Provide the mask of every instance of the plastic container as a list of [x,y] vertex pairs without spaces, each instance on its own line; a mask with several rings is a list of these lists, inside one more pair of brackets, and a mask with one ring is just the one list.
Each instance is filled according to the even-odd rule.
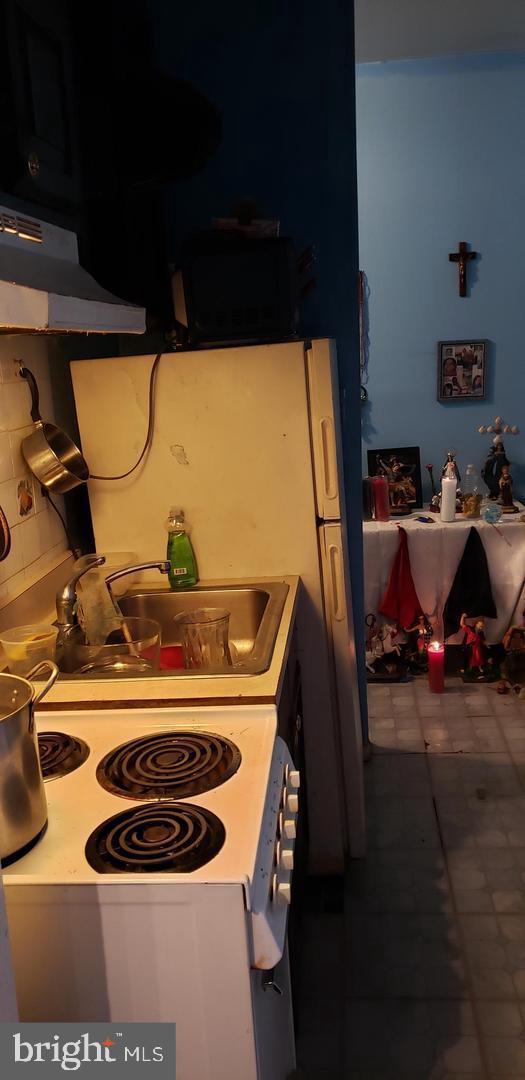
[[57,628],[50,625],[40,624],[22,626],[9,629],[0,633],[0,640],[10,672],[17,675],[25,675],[34,666],[44,660],[54,660],[57,632]]
[[110,643],[99,645],[87,644],[84,629],[79,625],[73,627],[65,633],[60,658],[60,669],[70,674],[133,675],[159,670],[160,658],[161,626],[155,620],[129,616],[120,620],[116,618],[108,625],[108,636]]
[[184,511],[177,508],[172,508],[166,522],[166,527],[168,531],[167,556],[171,566],[168,576],[171,588],[175,590],[188,588],[198,584],[198,574],[195,556],[191,542],[186,530]]

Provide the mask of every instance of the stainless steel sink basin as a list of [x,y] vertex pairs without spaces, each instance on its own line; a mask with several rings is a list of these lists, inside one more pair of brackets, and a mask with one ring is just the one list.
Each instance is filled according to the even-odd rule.
[[282,582],[269,582],[221,586],[197,586],[189,590],[178,592],[167,589],[142,588],[118,598],[118,603],[123,615],[153,618],[162,626],[162,645],[179,644],[174,617],[181,612],[185,613],[203,607],[222,607],[230,612],[229,636],[237,651],[237,660],[234,668],[227,672],[210,670],[205,672],[176,669],[168,673],[187,677],[217,674],[226,678],[232,675],[253,675],[262,673],[270,667],[277,634],[289,586]]

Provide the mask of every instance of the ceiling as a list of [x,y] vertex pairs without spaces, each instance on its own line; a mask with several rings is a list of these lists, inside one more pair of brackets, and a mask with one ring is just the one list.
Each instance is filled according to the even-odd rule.
[[525,0],[355,0],[356,63],[479,52],[516,51],[525,50]]

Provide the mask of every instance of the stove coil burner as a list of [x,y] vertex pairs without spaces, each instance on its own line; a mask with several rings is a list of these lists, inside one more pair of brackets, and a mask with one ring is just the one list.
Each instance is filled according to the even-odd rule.
[[89,864],[99,873],[148,873],[165,872],[188,873],[208,863],[222,848],[226,834],[222,822],[211,812],[193,804],[174,802],[157,802],[127,810],[108,819],[95,829],[87,840],[85,852]]
[[74,771],[88,758],[90,751],[89,747],[83,740],[61,732],[44,732],[37,735],[41,767],[44,780],[49,780],[64,776]]
[[207,792],[223,783],[238,770],[241,760],[241,754],[237,747],[227,739],[211,733],[196,731],[175,731],[159,734],[153,734],[121,744],[103,758],[97,768],[97,778],[102,787],[114,794],[136,800],[147,799],[183,798]]

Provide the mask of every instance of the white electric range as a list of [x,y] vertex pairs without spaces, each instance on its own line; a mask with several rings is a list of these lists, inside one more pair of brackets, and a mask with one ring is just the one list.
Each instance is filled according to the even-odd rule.
[[177,1026],[177,1079],[196,1080],[284,1080],[295,1063],[286,933],[300,779],[284,743],[276,735],[276,713],[270,706],[233,708],[155,709],[39,713],[37,723],[49,810],[47,830],[33,849],[3,871],[20,1018],[26,1021],[174,1021]]

